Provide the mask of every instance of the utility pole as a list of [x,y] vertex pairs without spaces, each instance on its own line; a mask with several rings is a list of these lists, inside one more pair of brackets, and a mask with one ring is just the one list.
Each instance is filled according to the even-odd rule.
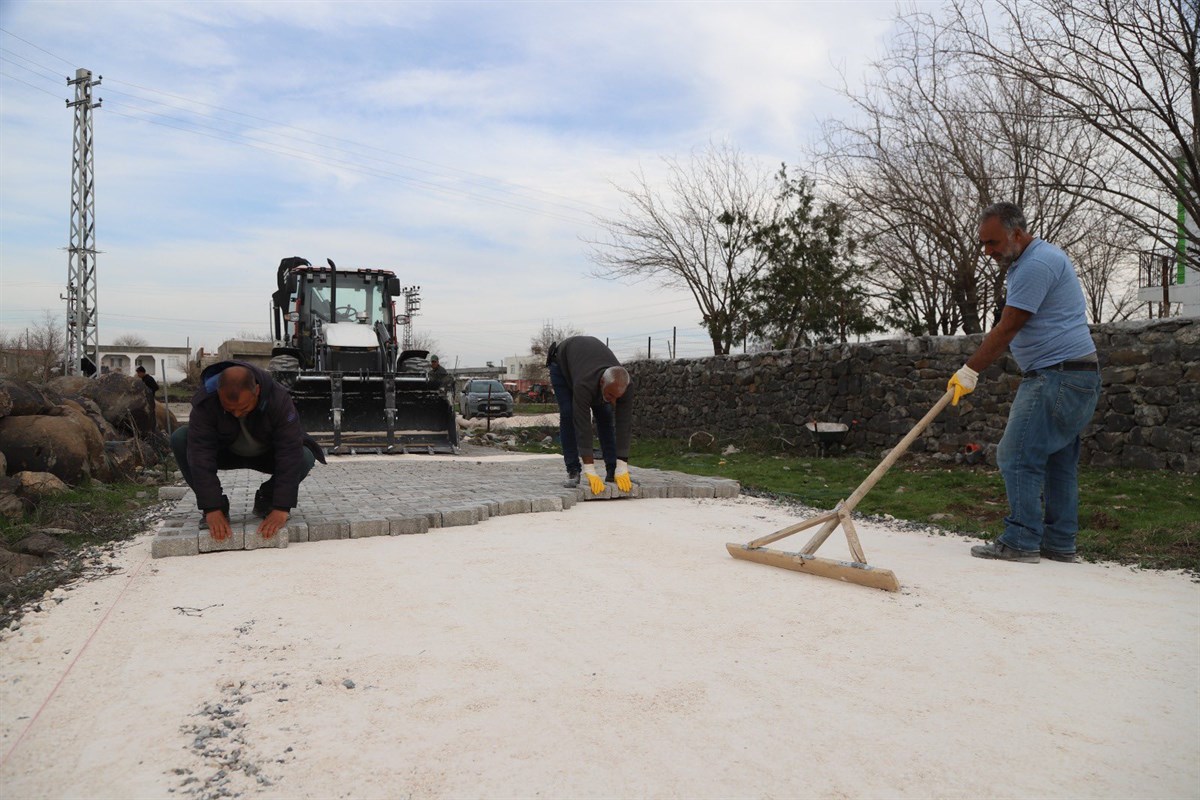
[[409,350],[412,346],[413,319],[420,309],[420,286],[410,286],[402,288],[405,296],[404,312],[399,319],[403,326],[401,350]]
[[[65,375],[92,374],[99,370],[97,315],[94,172],[92,108],[99,108],[103,100],[92,101],[92,87],[100,84],[102,75],[93,80],[91,70],[78,68],[75,79],[67,79],[67,84],[75,86],[75,101],[66,101],[67,108],[75,108],[74,123],[70,237],[67,294],[67,318]],[[85,359],[90,362],[91,370],[83,368]]]

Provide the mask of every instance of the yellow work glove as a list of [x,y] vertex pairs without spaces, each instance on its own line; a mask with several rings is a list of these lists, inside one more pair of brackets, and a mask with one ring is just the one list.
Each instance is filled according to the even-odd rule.
[[631,491],[632,487],[632,483],[627,462],[617,459],[614,475],[616,484],[621,491],[627,493]]
[[978,373],[974,370],[964,365],[952,376],[947,385],[947,390],[955,392],[952,399],[952,405],[956,406],[961,398],[971,393],[975,390],[977,383]]
[[604,481],[596,472],[594,464],[582,464],[582,473],[587,480],[593,495],[598,495],[603,493],[605,489],[605,485]]

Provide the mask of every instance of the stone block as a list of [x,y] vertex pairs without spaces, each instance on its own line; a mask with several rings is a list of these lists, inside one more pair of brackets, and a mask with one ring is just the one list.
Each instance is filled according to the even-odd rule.
[[308,541],[318,541],[342,539],[347,539],[350,535],[350,523],[345,520],[323,520],[313,519],[308,522]]
[[287,533],[289,544],[309,542],[308,527],[307,522],[289,520],[285,529]]
[[151,554],[153,558],[195,555],[199,553],[198,536],[195,530],[187,533],[158,534],[152,541]]
[[159,500],[180,500],[191,490],[186,486],[181,487],[175,486],[160,486],[158,492]]
[[391,535],[425,534],[429,528],[429,520],[423,515],[419,516],[393,517],[388,518],[390,536]]
[[349,538],[361,538],[390,535],[390,523],[385,519],[377,519],[373,520],[358,520],[349,522]]
[[282,528],[269,538],[262,537],[257,531],[257,525],[247,523],[244,535],[245,542],[244,549],[249,550],[271,548],[286,548],[289,543],[288,528]]
[[442,527],[449,527],[475,524],[480,521],[477,507],[458,507],[445,509],[441,512],[442,522]]
[[243,523],[233,523],[231,535],[222,541],[213,540],[207,528],[200,530],[197,539],[199,553],[234,550],[241,550],[245,548]]
[[525,513],[529,513],[531,509],[531,503],[529,499],[525,498],[510,498],[498,502],[497,516]]
[[562,499],[558,497],[538,497],[531,499],[531,512],[542,512],[563,511]]

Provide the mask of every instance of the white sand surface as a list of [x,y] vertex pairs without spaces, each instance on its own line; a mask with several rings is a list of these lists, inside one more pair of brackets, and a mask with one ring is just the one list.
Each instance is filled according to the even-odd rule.
[[[510,516],[417,536],[320,542],[275,549],[149,560],[149,535],[119,553],[121,572],[62,591],[0,640],[0,797],[13,798],[255,797],[272,798],[654,797],[669,798],[913,797],[1194,798],[1200,795],[1200,587],[1186,576],[1095,564],[1008,564],[971,559],[968,540],[859,524],[869,561],[897,572],[904,589],[894,594],[731,559],[724,542],[744,542],[795,522],[797,512],[754,499],[633,501],[579,504],[568,512]],[[845,541],[836,533],[819,554],[845,558]]]

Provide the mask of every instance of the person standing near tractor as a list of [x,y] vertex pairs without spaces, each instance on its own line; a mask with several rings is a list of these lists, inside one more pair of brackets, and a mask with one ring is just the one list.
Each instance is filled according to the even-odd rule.
[[135,371],[138,378],[145,384],[150,410],[150,420],[151,430],[155,430],[157,426],[156,403],[156,394],[160,387],[156,380],[149,374],[143,366],[139,365]]
[[430,368],[428,377],[438,388],[453,396],[454,383],[452,378],[447,371],[440,363],[439,356],[435,355],[429,356]]
[[[581,475],[586,476],[590,490],[597,495],[603,493],[605,480],[615,482],[621,491],[628,492],[633,488],[628,466],[631,439],[633,394],[629,374],[606,345],[597,338],[589,336],[573,336],[551,345],[547,353],[547,364],[551,383],[560,412],[560,436],[568,479],[564,485],[568,487],[579,486]],[[592,440],[593,416],[606,468],[606,479],[602,480],[595,471]]]
[[1007,269],[1005,303],[1000,320],[963,367],[947,382],[953,405],[975,389],[978,375],[1009,347],[1023,375],[996,456],[1004,480],[1010,507],[1004,531],[995,541],[970,548],[972,557],[1034,563],[1045,557],[1056,561],[1075,562],[1078,525],[1078,470],[1080,435],[1094,414],[1101,390],[1097,353],[1087,325],[1085,299],[1072,263],[1062,250],[1029,234],[1022,210],[1012,203],[995,203],[979,215],[979,239],[985,254]]

